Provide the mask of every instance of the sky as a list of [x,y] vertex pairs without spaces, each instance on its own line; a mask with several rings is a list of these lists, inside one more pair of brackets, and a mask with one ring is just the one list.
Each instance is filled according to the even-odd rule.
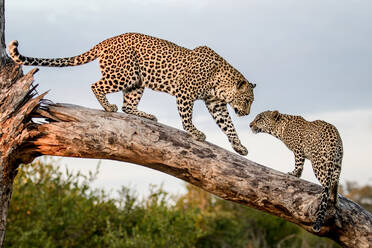
[[[372,183],[372,163],[369,157],[372,150],[372,1],[363,0],[233,0],[229,1],[219,0],[70,0],[5,0],[6,42],[16,39],[20,42],[19,49],[23,55],[37,57],[67,57],[83,53],[102,40],[125,32],[138,32],[165,39],[188,48],[204,45],[211,47],[237,69],[250,81],[257,84],[250,116],[238,117],[230,110],[234,124],[243,143],[249,150],[247,158],[285,173],[294,169],[294,155],[278,140],[271,136],[263,134],[253,135],[249,128],[249,124],[259,112],[276,109],[284,113],[304,116],[308,120],[322,119],[333,124],[338,128],[344,144],[344,157],[340,182],[355,181],[361,184]],[[100,78],[97,61],[81,66],[65,68],[42,68],[35,76],[39,92],[51,90],[46,97],[54,102],[69,103],[101,109],[89,86]],[[132,187],[140,194],[148,194],[149,184],[162,185],[164,189],[173,193],[184,193],[184,182],[163,173],[136,165],[106,160],[101,162],[100,171],[95,186],[115,191],[123,185]],[[159,122],[182,129],[174,97],[146,89],[138,108],[156,116]],[[195,102],[193,118],[195,126],[205,133],[208,141],[232,151],[226,137],[217,127],[202,101]],[[63,159],[59,162],[71,169],[84,171],[94,170],[99,161],[91,159]],[[307,160],[302,178],[318,183]],[[111,102],[121,106],[122,93],[115,93],[108,96]],[[27,72],[32,67],[23,67]]]

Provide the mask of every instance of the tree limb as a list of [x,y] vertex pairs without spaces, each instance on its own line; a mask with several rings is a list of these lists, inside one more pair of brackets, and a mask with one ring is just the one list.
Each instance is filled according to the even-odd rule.
[[126,114],[105,112],[67,104],[49,104],[39,109],[36,114],[47,119],[47,123],[33,126],[29,131],[29,138],[22,148],[22,153],[26,156],[50,155],[118,160],[142,165],[172,175],[195,185],[222,198],[258,209],[278,216],[297,224],[315,235],[328,237],[346,247],[369,247],[372,243],[372,215],[357,204],[339,195],[339,206],[327,215],[324,225],[320,233],[314,233],[311,227],[315,219],[315,214],[318,204],[317,194],[322,190],[320,186],[271,169],[248,160],[243,157],[206,142],[199,142],[192,139],[187,133],[165,125]]

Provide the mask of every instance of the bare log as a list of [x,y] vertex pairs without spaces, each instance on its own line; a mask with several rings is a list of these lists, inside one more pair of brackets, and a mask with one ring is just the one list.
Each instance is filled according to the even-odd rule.
[[265,167],[207,142],[199,142],[192,139],[187,133],[165,125],[126,114],[112,113],[65,104],[52,104],[43,107],[37,111],[38,115],[46,118],[49,123],[33,126],[29,133],[30,139],[22,146],[22,153],[29,156],[51,155],[105,159],[109,159],[139,164],[178,177],[222,198],[258,209],[278,216],[297,224],[308,231],[317,235],[329,237],[345,247],[370,247],[372,243],[372,215],[357,204],[341,196],[338,207],[329,213],[322,228],[320,233],[314,233],[311,227],[315,219],[315,214],[318,204],[317,194],[322,190],[320,186]]

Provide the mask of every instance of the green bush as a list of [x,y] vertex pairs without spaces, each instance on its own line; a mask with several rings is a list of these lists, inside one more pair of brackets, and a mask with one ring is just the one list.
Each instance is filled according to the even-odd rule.
[[59,167],[47,162],[37,162],[21,166],[19,173],[15,181],[13,193],[9,211],[5,247],[112,247],[150,247],[168,247],[172,248],[195,247],[222,247],[226,248],[269,247],[339,247],[331,241],[316,237],[304,231],[298,227],[279,218],[236,204],[215,197],[198,188],[187,185],[187,194],[177,197],[170,196],[160,188],[152,188],[151,193],[146,199],[139,201],[136,195],[130,189],[123,187],[117,198],[112,198],[103,190],[94,190],[90,187],[99,170],[86,176],[79,173],[61,173]]

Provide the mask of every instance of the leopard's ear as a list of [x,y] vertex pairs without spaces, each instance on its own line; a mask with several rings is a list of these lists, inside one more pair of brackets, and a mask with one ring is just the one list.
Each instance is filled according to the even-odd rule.
[[243,81],[239,81],[237,84],[237,89],[240,89],[244,86],[245,82]]
[[254,82],[252,85],[252,89],[256,87],[256,84]]
[[276,110],[272,112],[272,116],[275,121],[279,121],[280,119],[280,113]]

